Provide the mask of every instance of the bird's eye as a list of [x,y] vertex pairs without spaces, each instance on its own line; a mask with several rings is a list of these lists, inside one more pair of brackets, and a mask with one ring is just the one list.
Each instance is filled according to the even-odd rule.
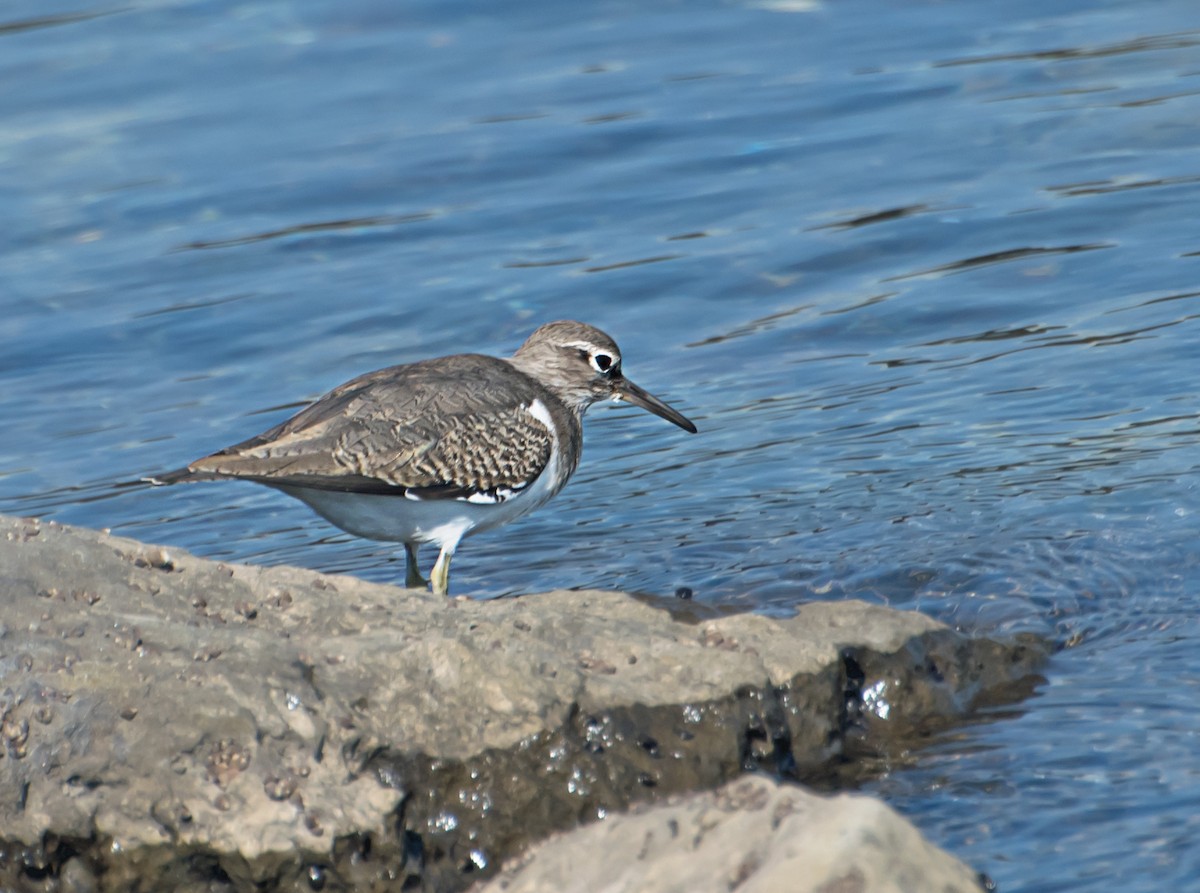
[[592,364],[597,371],[604,373],[611,371],[613,364],[613,358],[606,354],[595,354],[590,358]]

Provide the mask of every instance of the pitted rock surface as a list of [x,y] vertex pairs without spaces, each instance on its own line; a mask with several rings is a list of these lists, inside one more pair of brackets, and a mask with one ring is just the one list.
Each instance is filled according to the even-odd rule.
[[607,592],[558,592],[492,602],[455,599],[292,568],[224,565],[167,548],[52,523],[0,517],[0,885],[45,889],[64,874],[93,880],[96,889],[166,889],[311,889],[316,875],[323,889],[459,889],[546,834],[662,796],[720,785],[749,768],[802,776],[845,758],[849,734],[879,753],[929,724],[950,723],[999,690],[1027,687],[1043,655],[1036,647],[969,639],[923,616],[854,602],[804,605],[793,618],[777,619]]

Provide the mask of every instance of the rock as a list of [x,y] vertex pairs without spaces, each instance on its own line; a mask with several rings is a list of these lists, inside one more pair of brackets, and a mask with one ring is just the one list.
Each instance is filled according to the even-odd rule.
[[800,779],[828,778],[852,757],[888,762],[978,706],[1027,694],[1045,653],[1034,643],[1001,643],[964,636],[922,616],[853,602],[808,604],[788,620],[729,613],[673,598],[641,599],[610,592],[560,592],[493,602],[459,600],[296,569],[225,565],[84,529],[0,517],[0,888],[48,890],[68,863],[77,886],[101,890],[318,889],[460,889],[546,835],[651,799],[721,785],[747,770],[761,769]]
[[[823,797],[757,775],[738,779],[713,792],[675,797],[660,805],[637,807],[629,814],[552,837],[509,863],[501,874],[477,889],[477,893],[595,893],[639,893],[650,890],[660,893],[854,893],[983,893],[984,888],[974,870],[928,843],[910,823],[888,807],[868,797],[847,795]],[[580,853],[605,854],[606,858],[580,859]]]

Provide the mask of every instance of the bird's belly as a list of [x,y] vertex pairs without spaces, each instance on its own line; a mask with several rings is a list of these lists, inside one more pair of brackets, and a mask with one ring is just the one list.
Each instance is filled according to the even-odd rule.
[[320,516],[344,531],[368,539],[396,542],[431,542],[441,545],[456,542],[464,536],[504,524],[529,512],[549,499],[557,490],[544,485],[539,487],[540,479],[525,490],[514,494],[503,502],[479,503],[456,499],[410,499],[402,495],[363,494],[293,486],[276,486],[281,491],[304,502]]

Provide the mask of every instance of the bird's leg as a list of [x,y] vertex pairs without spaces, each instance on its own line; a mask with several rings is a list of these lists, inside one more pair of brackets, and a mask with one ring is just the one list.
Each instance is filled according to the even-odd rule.
[[421,575],[419,568],[416,544],[410,543],[405,543],[406,569],[405,585],[409,588],[424,588],[428,585],[428,581]]
[[435,594],[442,595],[448,595],[448,583],[450,564],[453,553],[452,548],[443,546],[431,572],[432,589]]

